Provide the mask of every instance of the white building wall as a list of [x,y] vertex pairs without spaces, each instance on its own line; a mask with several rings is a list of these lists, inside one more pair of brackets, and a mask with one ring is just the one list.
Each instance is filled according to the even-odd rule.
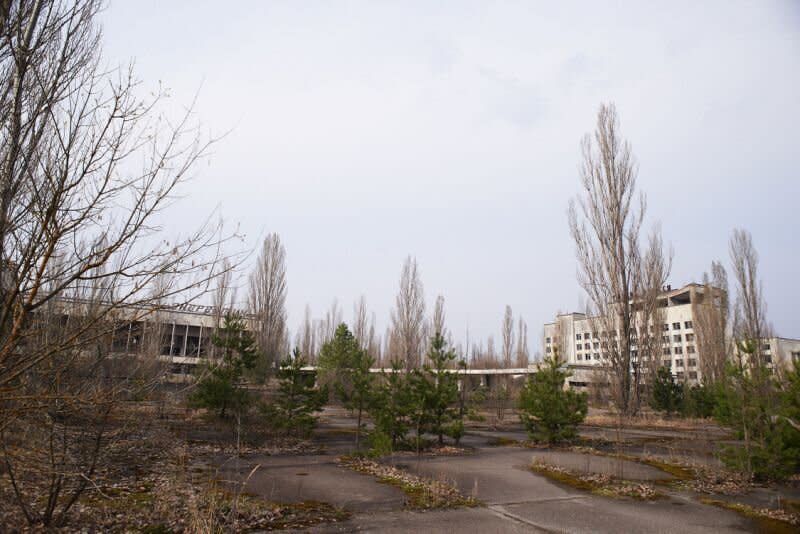
[[[694,293],[696,286],[689,285],[663,294],[667,306],[661,309],[664,321],[662,325],[654,325],[652,335],[661,336],[663,349],[661,356],[662,365],[668,366],[679,380],[685,380],[692,384],[701,380],[698,353],[694,329],[693,305],[687,299]],[[585,377],[592,373],[587,370],[603,365],[607,360],[603,344],[611,342],[614,338],[613,333],[605,340],[592,324],[593,319],[581,313],[558,315],[555,322],[544,325],[544,354],[549,357],[558,346],[561,355],[568,365],[575,366],[582,369],[580,382],[586,382]],[[675,303],[671,298],[681,296],[681,303]]]
[[[670,368],[675,378],[695,385],[703,379],[700,373],[700,357],[694,327],[694,308],[690,300],[703,290],[703,286],[690,284],[679,289],[665,292],[660,296],[666,299],[667,306],[662,309],[664,323],[655,327],[654,334],[662,337],[661,364]],[[558,346],[562,358],[574,371],[573,382],[586,383],[591,381],[592,370],[605,363],[603,343],[612,340],[603,340],[601,334],[592,328],[593,319],[581,313],[558,315],[555,322],[544,325],[543,350],[545,356],[551,356]],[[786,369],[800,364],[800,340],[774,337],[763,340],[762,349],[772,367],[779,365]]]

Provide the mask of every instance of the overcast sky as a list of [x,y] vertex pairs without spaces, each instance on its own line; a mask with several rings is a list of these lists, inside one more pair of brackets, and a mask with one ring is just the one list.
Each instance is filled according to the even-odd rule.
[[387,325],[404,257],[417,257],[430,310],[438,293],[446,297],[448,325],[460,339],[468,324],[472,338],[498,337],[505,304],[528,320],[531,348],[539,350],[542,324],[559,312],[582,309],[584,296],[576,281],[576,261],[567,223],[567,203],[578,191],[579,139],[593,128],[599,103],[613,100],[639,163],[639,187],[648,195],[648,222],[660,222],[665,239],[675,250],[671,285],[698,281],[713,259],[728,260],[727,241],[734,226],[750,229],[759,254],[769,316],[780,336],[800,337],[799,234],[800,170],[800,2],[478,2],[228,2],[116,0],[103,15],[105,57],[111,65],[133,61],[144,88],[153,89],[159,81],[171,90],[170,106],[186,106],[199,90],[196,112],[204,127],[214,134],[230,132],[196,171],[188,198],[175,208],[170,230],[190,229],[217,206],[230,224],[239,224],[251,248],[268,232],[278,232],[287,248],[290,326],[294,332],[307,303],[319,317],[336,297],[350,320],[353,300],[364,294],[382,329]]

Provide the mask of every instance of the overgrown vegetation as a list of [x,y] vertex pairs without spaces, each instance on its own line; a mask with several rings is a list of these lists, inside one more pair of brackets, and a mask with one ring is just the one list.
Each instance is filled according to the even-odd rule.
[[337,328],[332,340],[322,346],[319,358],[319,376],[322,384],[331,386],[334,396],[345,408],[355,411],[357,415],[356,423],[355,442],[356,449],[360,450],[360,441],[363,415],[370,407],[374,399],[373,385],[374,381],[370,369],[375,361],[360,346],[358,341],[353,335],[346,324],[342,323]]
[[328,393],[325,388],[318,389],[315,385],[315,375],[302,371],[307,363],[298,348],[294,348],[293,356],[283,361],[277,371],[277,377],[279,384],[276,398],[271,402],[262,404],[261,410],[267,422],[273,429],[282,431],[291,436],[302,437],[308,437],[316,424],[315,412],[321,411],[327,399]]
[[628,497],[641,500],[653,500],[664,496],[657,492],[651,485],[639,482],[615,479],[607,475],[595,474],[580,474],[565,468],[547,463],[538,458],[529,467],[533,472],[565,485],[606,497]]
[[461,493],[451,484],[444,480],[435,480],[418,476],[392,466],[385,465],[375,461],[361,458],[349,457],[341,457],[336,460],[340,465],[360,472],[374,476],[380,481],[400,488],[407,496],[406,506],[415,509],[441,509],[463,507],[473,507],[479,504],[474,496],[466,496]]
[[243,378],[245,371],[253,369],[258,358],[258,352],[253,336],[247,329],[244,319],[240,316],[233,314],[226,314],[221,330],[212,338],[212,343],[223,351],[219,361],[209,361],[207,366],[199,368],[199,375],[196,388],[189,397],[189,401],[192,406],[215,411],[219,417],[224,418],[232,413],[240,417],[253,405],[253,398],[243,386]]
[[684,389],[682,385],[676,382],[670,369],[662,366],[658,368],[652,388],[652,393],[651,406],[654,410],[664,412],[668,415],[678,412],[682,412],[684,401]]
[[439,446],[443,445],[443,438],[446,434],[458,442],[465,431],[458,405],[458,376],[454,371],[454,365],[456,358],[455,350],[448,349],[446,341],[440,332],[436,332],[432,338],[428,355],[431,365],[425,364],[420,372],[416,372],[419,378],[416,382],[415,394],[421,397],[421,402],[424,407],[424,419],[423,423],[425,430],[437,436]]
[[[745,359],[739,364],[731,363],[727,366],[723,383],[720,385],[718,401],[715,417],[723,424],[732,428],[743,442],[742,446],[727,446],[722,449],[721,457],[728,466],[756,479],[784,478],[800,471],[800,426],[799,422],[800,370],[796,369],[787,372],[785,381],[777,381],[767,367],[756,365],[744,365]],[[755,354],[754,341],[746,341],[739,344],[739,350],[747,357]]]
[[754,520],[758,523],[761,531],[773,534],[789,534],[797,531],[797,527],[800,526],[800,516],[790,511],[765,508],[755,508],[746,504],[717,499],[707,498],[701,498],[702,503],[734,511],[744,516]]
[[543,363],[539,365],[538,372],[530,377],[520,393],[519,409],[521,421],[533,440],[551,444],[576,437],[576,426],[583,421],[588,411],[588,401],[586,393],[575,391],[565,386],[567,378],[572,374],[562,366],[557,350],[552,357],[546,357]]

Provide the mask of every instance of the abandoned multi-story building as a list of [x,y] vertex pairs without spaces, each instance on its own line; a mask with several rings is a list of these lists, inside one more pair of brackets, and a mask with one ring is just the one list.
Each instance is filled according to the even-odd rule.
[[173,375],[186,375],[212,353],[212,337],[216,329],[220,327],[223,315],[232,312],[244,317],[249,328],[254,329],[254,320],[252,316],[240,310],[224,310],[220,313],[212,306],[185,304],[171,307],[164,307],[137,320],[120,320],[120,326],[115,328],[111,341],[112,353],[156,355],[160,361],[170,364],[166,373]]
[[[636,335],[661,336],[658,349],[659,365],[670,368],[677,379],[693,385],[702,381],[700,360],[704,357],[700,352],[696,329],[698,305],[719,306],[725,296],[722,290],[699,284],[689,284],[675,290],[668,286],[658,295],[659,309],[658,317],[659,324],[649,324],[649,332],[633,332],[631,350],[632,359],[635,365],[637,357]],[[559,314],[555,321],[544,325],[543,342],[543,353],[550,356],[557,348],[561,357],[570,368],[573,374],[569,384],[578,387],[585,387],[597,380],[597,371],[608,364],[608,348],[610,343],[615,343],[617,331],[603,331],[602,325],[607,323],[584,313]],[[794,365],[800,362],[800,340],[778,337],[763,338],[761,348],[768,366],[783,365]]]

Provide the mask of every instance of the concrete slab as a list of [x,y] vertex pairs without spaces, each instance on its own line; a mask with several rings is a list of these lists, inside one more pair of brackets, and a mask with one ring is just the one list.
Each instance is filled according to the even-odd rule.
[[239,465],[229,462],[220,468],[220,472],[226,480],[240,481],[246,477],[257,463],[262,466],[250,477],[244,488],[245,492],[261,496],[268,500],[279,502],[294,502],[313,500],[329,503],[352,512],[371,512],[397,510],[402,509],[405,501],[405,495],[396,487],[378,482],[374,477],[336,466],[331,456],[316,455],[314,456],[267,456],[251,457],[240,460]]
[[[613,458],[561,451],[542,451],[509,447],[480,449],[471,455],[443,457],[423,457],[419,462],[413,457],[394,458],[397,465],[431,478],[445,479],[454,483],[462,493],[476,497],[483,502],[493,504],[513,502],[528,502],[543,499],[556,499],[578,494],[567,487],[553,483],[543,477],[535,475],[527,468],[535,458],[541,458],[550,463],[579,471],[614,475],[618,473],[618,460]],[[625,477],[636,480],[656,480],[669,479],[670,475],[650,466],[623,460],[622,471]]]
[[304,531],[321,534],[345,532],[385,533],[394,534],[413,532],[431,534],[460,533],[511,534],[547,532],[532,525],[523,520],[518,521],[487,508],[474,508],[443,511],[416,512],[410,511],[401,511],[378,514],[368,514],[356,516],[352,520],[339,524],[320,525]]
[[505,505],[499,508],[548,531],[578,533],[618,533],[623,532],[676,534],[693,533],[703,534],[722,533],[739,533],[753,530],[753,525],[746,519],[734,513],[691,501],[666,500],[649,502],[609,499],[589,496],[567,500],[546,500],[538,502]]

